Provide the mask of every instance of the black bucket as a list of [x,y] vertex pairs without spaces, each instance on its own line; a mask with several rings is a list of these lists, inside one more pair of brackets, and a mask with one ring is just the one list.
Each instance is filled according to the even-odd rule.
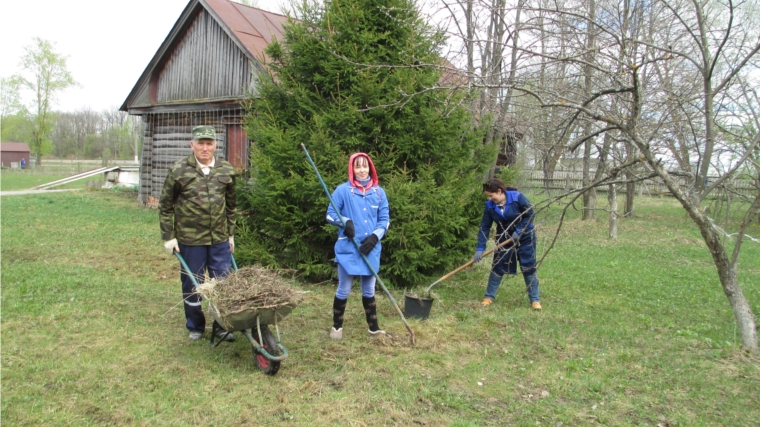
[[404,311],[405,317],[414,318],[423,320],[428,318],[432,306],[433,300],[432,298],[425,298],[414,296],[409,294],[405,294],[405,304]]

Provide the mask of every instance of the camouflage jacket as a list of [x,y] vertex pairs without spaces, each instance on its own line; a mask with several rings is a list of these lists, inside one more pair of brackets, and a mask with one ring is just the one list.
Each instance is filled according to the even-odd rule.
[[159,203],[159,216],[162,239],[166,241],[176,237],[180,244],[191,246],[209,245],[221,243],[234,235],[235,227],[236,192],[235,170],[229,162],[216,158],[215,167],[211,168],[208,177],[204,175],[194,155],[192,154],[187,158],[176,162],[168,172],[162,191]]

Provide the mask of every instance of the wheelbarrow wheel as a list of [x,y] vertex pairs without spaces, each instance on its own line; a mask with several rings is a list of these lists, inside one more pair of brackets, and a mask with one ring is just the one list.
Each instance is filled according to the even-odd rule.
[[[270,360],[265,356],[257,351],[253,347],[253,355],[257,366],[262,372],[268,375],[274,375],[279,371],[281,361],[274,361]],[[259,343],[270,355],[275,357],[280,355],[280,351],[275,337],[269,329],[267,325],[261,325],[261,333],[264,343]],[[254,337],[258,340],[258,335],[254,329],[253,332]]]

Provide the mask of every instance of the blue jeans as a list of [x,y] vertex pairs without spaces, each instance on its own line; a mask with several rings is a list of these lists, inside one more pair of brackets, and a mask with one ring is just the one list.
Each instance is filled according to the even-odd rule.
[[[213,245],[195,246],[178,245],[182,256],[199,284],[204,283],[207,269],[211,278],[220,278],[229,274],[231,266],[231,259],[229,241]],[[180,265],[181,271],[181,279],[187,330],[203,332],[205,328],[205,319],[201,305],[202,297],[195,292],[195,286],[191,279]]]
[[[539,281],[535,269],[531,272],[527,273],[523,273],[523,275],[529,297],[531,303],[540,301]],[[497,291],[501,283],[503,276],[492,271],[489,277],[485,297],[495,301]]]
[[366,298],[374,297],[375,293],[375,289],[376,279],[374,275],[364,276],[366,275],[355,276],[347,273],[339,263],[338,266],[338,275],[339,281],[338,288],[336,292],[336,297],[342,300],[346,300],[350,294],[353,283],[355,277],[359,277],[361,281],[362,296]]

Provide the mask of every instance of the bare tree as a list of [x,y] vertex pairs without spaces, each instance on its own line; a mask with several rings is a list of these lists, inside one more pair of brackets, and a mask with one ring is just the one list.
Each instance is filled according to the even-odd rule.
[[[548,188],[558,162],[577,162],[575,151],[581,147],[587,173],[582,188],[571,189],[554,200],[567,200],[566,209],[589,192],[605,185],[610,191],[610,237],[615,238],[617,225],[617,186],[626,186],[625,214],[632,214],[635,187],[653,179],[664,185],[698,227],[715,264],[721,286],[731,306],[740,331],[742,349],[757,354],[758,346],[755,317],[738,283],[738,258],[744,241],[760,242],[760,238],[746,235],[752,220],[760,214],[760,108],[753,71],[759,66],[760,37],[753,4],[688,0],[496,0],[480,2],[461,0],[438,9],[449,13],[442,27],[453,40],[450,60],[454,64],[466,64],[468,87],[480,95],[473,107],[476,118],[503,117],[508,110],[526,124],[525,145],[542,167]],[[736,224],[711,217],[706,208],[714,196],[733,196],[732,211],[741,210],[742,221]],[[733,180],[752,183],[743,193],[731,188]],[[592,180],[590,172],[593,155],[597,168]],[[416,94],[402,94],[401,104]],[[588,210],[593,206],[591,198],[584,204]],[[439,85],[421,91],[445,89]]]
[[[745,351],[758,352],[755,317],[737,281],[739,256],[743,242],[760,240],[746,235],[750,221],[760,214],[760,132],[760,106],[751,71],[757,69],[760,43],[757,21],[752,3],[700,2],[693,0],[624,0],[618,3],[606,0],[498,0],[488,3],[462,1],[458,3],[463,14],[451,13],[447,27],[454,46],[462,46],[460,63],[467,65],[470,87],[481,92],[477,115],[499,117],[505,100],[510,110],[528,125],[525,141],[543,169],[548,188],[559,161],[572,161],[575,150],[582,149],[584,186],[567,194],[572,202],[582,196],[588,214],[595,208],[591,192],[602,185],[608,188],[611,211],[610,236],[616,236],[616,185],[626,186],[625,214],[631,215],[636,186],[655,178],[665,185],[700,230],[714,262],[722,288],[732,308]],[[731,210],[743,209],[742,222],[732,225],[709,216],[705,208],[717,193],[732,197]],[[734,191],[729,184],[737,180],[754,183],[749,193]],[[510,28],[519,29],[519,44],[505,36]],[[596,174],[590,174],[593,160],[596,164]]]
[[[760,189],[756,188],[754,194],[745,198],[746,220],[739,225],[731,254],[728,246],[732,240],[705,212],[702,206],[704,200],[740,171],[748,171],[748,161],[757,149],[760,138],[757,128],[731,135],[740,141],[731,146],[734,157],[720,156],[717,148],[727,145],[719,128],[730,128],[733,120],[757,122],[757,102],[747,92],[743,99],[754,108],[740,117],[727,117],[726,112],[734,109],[732,94],[739,92],[745,80],[750,78],[749,65],[757,58],[760,42],[748,16],[749,11],[730,2],[724,4],[692,2],[673,3],[661,1],[634,6],[647,9],[658,20],[648,38],[631,39],[616,26],[598,19],[594,23],[604,35],[607,50],[623,52],[616,62],[611,54],[590,64],[579,58],[568,59],[579,66],[593,66],[601,78],[595,92],[572,98],[561,98],[543,88],[525,88],[545,106],[560,106],[621,135],[628,153],[626,163],[633,164],[637,152],[646,167],[645,176],[655,176],[663,182],[699,228],[715,264],[721,284],[734,312],[745,350],[757,353],[757,337],[754,314],[738,283],[738,258],[749,220],[760,208]],[[680,162],[662,158],[669,143],[660,140],[661,129],[677,129],[685,122],[690,128],[698,161],[696,172],[678,169]],[[655,75],[669,61],[683,61],[677,78],[700,82],[682,93],[680,99],[672,100],[673,81],[657,81]],[[668,115],[670,105],[679,105],[679,114]],[[609,107],[614,104],[625,105],[626,114]],[[575,17],[575,11],[567,10],[558,12]],[[647,49],[630,49],[632,43]]]

